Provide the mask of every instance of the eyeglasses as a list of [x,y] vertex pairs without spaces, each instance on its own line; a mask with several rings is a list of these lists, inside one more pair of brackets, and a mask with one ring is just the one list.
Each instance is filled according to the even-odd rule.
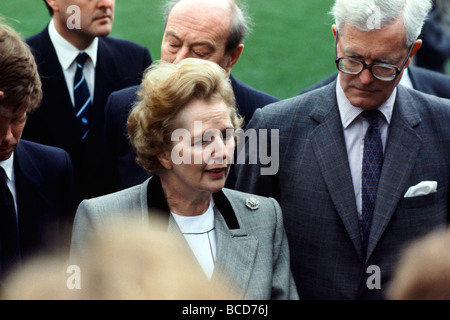
[[403,69],[412,51],[414,45],[414,41],[411,46],[407,55],[400,68],[395,65],[375,62],[371,64],[366,64],[364,60],[356,58],[348,57],[341,57],[337,58],[337,49],[338,33],[336,33],[335,52],[335,62],[338,70],[348,74],[356,75],[361,73],[364,69],[369,69],[374,77],[380,80],[387,81],[391,81],[397,78]]

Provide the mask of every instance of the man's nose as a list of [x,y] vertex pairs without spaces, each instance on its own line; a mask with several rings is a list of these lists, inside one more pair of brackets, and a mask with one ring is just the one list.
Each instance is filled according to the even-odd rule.
[[369,68],[365,68],[359,75],[359,77],[362,83],[365,84],[370,84],[375,78],[372,73],[370,69]]
[[13,137],[12,131],[10,125],[6,125],[4,126],[2,125],[0,129],[0,144],[8,143]]
[[114,1],[112,0],[99,0],[97,6],[100,8],[112,8],[113,4]]
[[176,54],[173,63],[178,63],[185,59],[190,57],[190,52],[189,48],[185,47],[182,47]]

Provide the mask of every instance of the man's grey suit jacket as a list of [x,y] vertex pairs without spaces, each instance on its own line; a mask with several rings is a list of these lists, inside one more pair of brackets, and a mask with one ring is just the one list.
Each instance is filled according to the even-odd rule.
[[[362,256],[357,207],[341,121],[336,98],[336,80],[329,85],[302,95],[270,105],[256,111],[248,127],[258,129],[269,129],[269,140],[271,129],[279,129],[279,172],[274,176],[260,176],[260,165],[249,165],[247,160],[245,165],[237,165],[237,190],[273,197],[278,200],[281,206],[291,251],[291,267],[301,299],[350,299],[383,298],[393,268],[398,258],[399,252],[414,239],[448,223],[449,216],[450,138],[450,101],[399,86],[385,149],[384,161],[376,201],[367,257]],[[438,186],[436,193],[410,198],[404,198],[407,189],[423,181],[436,181]],[[381,273],[381,289],[371,289],[367,282],[378,266]]]
[[[273,199],[247,194],[228,189],[224,190],[214,194],[217,253],[212,279],[216,278],[220,281],[227,281],[234,278],[237,288],[238,298],[259,299],[265,300],[274,299],[299,299],[290,269],[289,250],[286,236],[283,226],[281,210],[277,202]],[[86,249],[89,243],[89,235],[105,228],[110,218],[141,218],[143,223],[151,226],[153,221],[157,221],[153,213],[159,212],[167,222],[167,229],[176,233],[177,237],[181,234],[174,219],[170,214],[158,177],[154,176],[142,184],[105,196],[83,201],[78,208],[75,219],[72,239],[71,258],[73,262]],[[246,201],[254,197],[259,203],[259,207],[248,208]]]

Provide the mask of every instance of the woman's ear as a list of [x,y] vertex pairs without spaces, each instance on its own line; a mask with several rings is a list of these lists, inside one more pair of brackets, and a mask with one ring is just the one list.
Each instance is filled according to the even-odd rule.
[[173,164],[171,158],[171,152],[167,151],[165,151],[158,155],[158,159],[160,163],[166,170],[170,170],[173,168]]

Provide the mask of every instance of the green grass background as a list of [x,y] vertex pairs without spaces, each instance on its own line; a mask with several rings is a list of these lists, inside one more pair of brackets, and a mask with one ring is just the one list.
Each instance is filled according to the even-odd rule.
[[[253,32],[246,40],[243,54],[232,72],[237,78],[256,88],[283,99],[295,96],[305,88],[335,71],[334,60],[334,44],[331,29],[332,19],[329,13],[334,0],[316,0],[312,1],[296,0],[247,0],[248,11],[253,21]],[[132,40],[148,47],[154,60],[160,59],[160,47],[163,31],[163,21],[161,11],[161,0],[116,0],[115,19],[112,36]],[[7,18],[6,22],[20,32],[24,38],[41,31],[50,19],[46,8],[42,0],[0,0],[0,14]]]

